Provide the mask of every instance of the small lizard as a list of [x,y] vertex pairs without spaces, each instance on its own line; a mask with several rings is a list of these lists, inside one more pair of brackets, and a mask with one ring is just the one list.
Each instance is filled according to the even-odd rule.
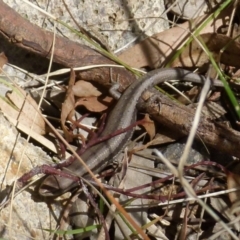
[[[109,135],[117,130],[128,127],[136,121],[136,114],[138,101],[144,91],[166,81],[171,80],[189,81],[195,83],[204,83],[205,77],[186,70],[175,68],[170,68],[166,69],[158,69],[150,72],[137,81],[136,81],[127,88],[108,117],[106,126],[100,137]],[[113,137],[104,142],[102,142],[86,150],[81,157],[86,163],[91,170],[95,173],[99,172],[115,159],[127,144],[132,136],[134,130],[133,129]],[[46,197],[51,197],[60,195],[70,190],[79,184],[70,179],[52,175],[45,178],[39,188],[39,194]],[[77,176],[82,176],[84,177],[88,175],[88,171],[83,167],[79,161],[75,160],[67,169],[62,170],[65,171],[71,172]],[[216,86],[222,87],[223,85],[221,81],[215,80],[213,84]]]

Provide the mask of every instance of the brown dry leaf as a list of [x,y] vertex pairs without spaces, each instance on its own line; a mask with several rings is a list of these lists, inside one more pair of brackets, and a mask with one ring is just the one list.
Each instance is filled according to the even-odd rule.
[[76,103],[75,107],[82,105],[83,106],[88,110],[92,112],[101,112],[107,109],[109,104],[112,100],[112,98],[110,97],[106,97],[100,101],[99,101],[98,97],[90,97],[86,98],[80,98],[80,99],[76,101]]
[[2,53],[1,51],[0,56],[0,73],[2,68],[8,61],[8,60],[3,51]]
[[[227,176],[227,185],[228,189],[235,188],[240,188],[240,175],[232,173],[228,173]],[[235,203],[235,202],[240,200],[240,191],[235,191],[237,192],[233,192],[229,193],[229,198],[231,202],[231,203]]]
[[97,88],[90,83],[86,81],[80,80],[75,83],[75,84],[72,88],[72,90],[75,96],[80,97],[97,97],[101,95],[101,92],[97,90]]
[[[233,41],[230,37],[220,34],[212,33],[206,33],[198,37],[198,39],[203,41],[206,45],[208,49],[212,54],[215,59],[217,60],[221,49],[227,46],[225,50],[221,55],[220,62],[229,66],[240,67],[240,61],[239,63],[240,53],[240,45],[237,41]],[[183,67],[202,66],[209,62],[209,58],[205,52],[203,51],[198,42],[194,40],[182,53],[171,65],[173,67],[180,67],[185,66]]]
[[61,117],[61,125],[64,132],[65,136],[67,142],[72,142],[73,138],[73,136],[68,130],[65,125],[65,123],[67,120],[68,119],[72,119],[73,114],[74,116],[75,108],[75,101],[74,94],[72,90],[73,85],[74,87],[75,79],[75,73],[71,68],[71,73],[69,81],[68,89],[65,98],[65,100],[62,106]]
[[[232,205],[231,209],[232,213],[238,214],[239,216],[240,210],[240,191],[233,191],[235,192],[230,192],[228,195],[230,200],[232,204]],[[228,173],[227,176],[227,187],[228,189],[235,188],[240,188],[240,175],[233,173]]]
[[149,114],[145,114],[145,116],[143,120],[144,120],[144,123],[140,125],[143,126],[146,131],[150,137],[151,141],[152,140],[156,133],[156,131],[154,121],[153,121],[149,118]]
[[[189,33],[189,29],[197,28],[202,22],[205,19],[210,16],[207,14],[190,22],[186,22],[163,32],[154,35],[150,37],[128,49],[124,52],[118,56],[121,60],[133,67],[141,68],[143,67],[158,68],[167,64],[171,58],[182,45],[186,39],[188,39],[190,35]],[[221,13],[213,22],[209,22],[205,27],[199,34],[212,33],[222,25],[226,25],[230,18],[232,9],[228,8]]]
[[[31,134],[31,138],[38,142],[39,143],[43,146],[50,150],[54,153],[58,154],[59,153],[57,149],[55,144],[50,140],[39,134],[35,131],[31,131],[31,129],[27,126],[19,122],[15,119],[13,118],[8,114],[4,113],[4,115],[8,120],[10,122],[14,125],[17,129],[26,134]],[[0,97],[0,105],[6,104]],[[72,155],[67,152],[65,154],[67,159],[68,158]]]
[[[189,98],[193,103],[194,101],[197,97],[198,96],[200,91],[202,90],[198,88],[200,87],[195,86],[193,87],[188,91],[184,92],[184,95]],[[183,104],[189,104],[189,100],[188,100],[184,97],[181,95],[175,99],[177,99],[177,100]]]
[[[71,143],[74,137],[72,133],[68,131],[67,127],[65,126],[65,122],[68,120],[72,120],[73,115],[76,107],[81,105],[86,107],[89,111],[94,112],[101,112],[107,109],[108,103],[113,99],[108,97],[100,100],[99,101],[98,96],[102,94],[90,83],[85,81],[78,81],[75,85],[75,74],[73,70],[72,69],[67,92],[65,99],[65,100],[62,106],[61,119],[62,128],[64,132],[66,140]],[[75,100],[75,96],[84,96],[84,97],[77,100]]]
[[9,100],[12,104],[8,103],[2,99],[0,101],[0,107],[3,113],[8,116],[16,120],[21,124],[27,127],[29,131],[28,130],[28,134],[30,130],[32,125],[33,125],[32,131],[33,131],[43,136],[46,132],[45,126],[45,122],[41,114],[37,109],[37,105],[34,99],[32,99],[30,95],[27,95],[25,91],[23,89],[17,88],[11,93],[6,94]]
[[153,140],[148,143],[148,146],[153,146],[163,144],[175,142],[178,138],[177,137],[173,138],[175,137],[165,136],[167,135],[157,133]]

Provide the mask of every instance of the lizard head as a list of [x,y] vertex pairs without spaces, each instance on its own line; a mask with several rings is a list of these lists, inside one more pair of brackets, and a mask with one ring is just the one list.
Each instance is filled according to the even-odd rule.
[[76,184],[78,183],[74,183],[73,180],[58,176],[51,175],[44,178],[44,179],[40,185],[38,191],[39,194],[44,197],[56,197],[61,195],[68,191],[78,185]]

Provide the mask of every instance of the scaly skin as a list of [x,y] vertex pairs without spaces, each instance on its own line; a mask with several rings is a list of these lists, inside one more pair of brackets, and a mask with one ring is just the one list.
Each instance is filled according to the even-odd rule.
[[[105,128],[101,135],[101,137],[109,135],[119,129],[128,127],[136,121],[136,107],[139,99],[144,91],[166,81],[171,80],[189,81],[195,83],[202,83],[206,80],[204,77],[186,70],[174,68],[170,68],[166,69],[158,69],[148,73],[140,79],[129,86],[123,94],[110,114]],[[127,144],[133,134],[133,130],[130,130],[114,137],[104,142],[102,142],[86,150],[81,157],[86,163],[91,170],[95,173],[99,172],[111,162],[114,160]],[[64,193],[77,186],[77,183],[73,182],[73,180],[57,176],[47,176],[43,181],[39,189],[40,196],[51,197],[63,194]],[[67,169],[77,176],[87,176],[88,172],[81,164],[78,160],[75,160]],[[213,85],[222,87],[223,85],[221,81],[215,80]]]

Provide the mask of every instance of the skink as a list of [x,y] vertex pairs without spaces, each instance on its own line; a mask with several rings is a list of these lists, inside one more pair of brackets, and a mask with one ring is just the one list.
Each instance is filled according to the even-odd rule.
[[[114,132],[119,129],[126,128],[136,121],[136,109],[138,101],[144,91],[168,80],[176,80],[187,81],[195,83],[202,83],[206,80],[204,77],[186,70],[174,68],[170,68],[166,69],[160,69],[152,71],[148,73],[140,79],[129,86],[123,94],[110,114],[108,118],[106,126],[101,136],[106,136]],[[104,142],[102,142],[86,150],[81,157],[87,164],[90,169],[95,173],[99,172],[115,159],[127,144],[133,134],[133,130],[130,130],[114,137]],[[45,178],[40,186],[39,191],[40,195],[48,197],[49,196],[53,197],[64,193],[77,186],[79,184],[70,179],[50,175]],[[78,176],[87,176],[88,174],[87,170],[83,167],[79,161],[75,160],[68,168],[68,170]],[[222,87],[223,85],[221,81],[215,80],[213,84],[216,86]]]

